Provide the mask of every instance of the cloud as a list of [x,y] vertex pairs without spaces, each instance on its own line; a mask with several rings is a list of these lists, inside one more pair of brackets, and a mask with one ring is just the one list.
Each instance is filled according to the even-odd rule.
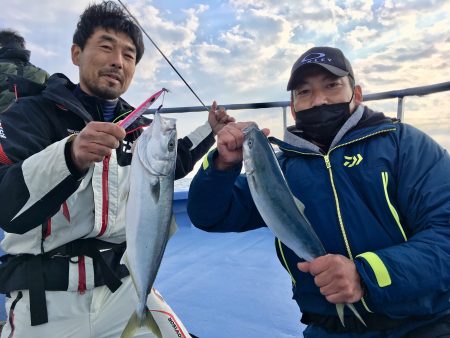
[[39,55],[40,56],[45,58],[50,57],[54,57],[58,56],[58,53],[56,51],[47,49],[35,44],[31,42],[27,44],[27,48],[33,51],[33,56]]
[[415,61],[427,58],[438,51],[432,46],[419,46],[415,45],[413,48],[412,46],[396,48],[392,54],[386,57],[386,59],[390,59],[396,63],[403,63],[409,61]]
[[353,30],[348,33],[345,39],[352,48],[359,48],[363,47],[368,40],[372,39],[377,36],[378,32],[374,29],[370,29],[369,27],[363,26],[356,26]]
[[150,37],[166,55],[169,56],[181,49],[189,48],[196,38],[196,31],[198,27],[198,18],[196,17],[197,13],[203,11],[204,7],[197,11],[191,9],[185,11],[186,17],[183,22],[176,22],[165,18],[158,8],[148,5],[144,2],[141,2],[129,7],[134,15]]
[[[216,98],[221,104],[289,100],[289,94],[285,89],[292,65],[302,52],[315,45],[329,45],[341,48],[352,62],[358,83],[362,84],[364,93],[388,91],[448,81],[450,58],[450,1],[414,0],[410,1],[318,0],[289,1],[267,0],[225,0],[214,6],[201,1],[169,2],[158,0],[127,0],[127,6],[181,74],[206,104]],[[12,26],[24,34],[32,53],[32,61],[50,72],[64,72],[76,81],[78,70],[70,62],[70,48],[72,36],[79,15],[90,1],[54,0],[38,1],[16,0],[3,7],[1,27]],[[166,95],[166,106],[196,105],[200,104],[145,36],[146,52],[136,71],[136,76],[125,98],[136,105],[163,85],[173,91]],[[450,137],[442,131],[450,129],[446,107],[450,94],[436,94],[421,98],[406,98],[405,116],[438,136],[445,143]],[[194,117],[182,119],[181,131],[195,127],[206,118],[200,113]],[[395,100],[367,103],[395,115],[397,104]],[[278,111],[256,111],[252,114],[272,123],[280,117]],[[242,118],[251,118],[251,114],[244,113]],[[439,127],[432,129],[433,120]]]
[[369,73],[373,73],[378,74],[376,73],[391,72],[396,70],[399,68],[395,65],[391,64],[392,65],[380,64],[373,64],[375,65],[371,65],[364,70],[364,72]]

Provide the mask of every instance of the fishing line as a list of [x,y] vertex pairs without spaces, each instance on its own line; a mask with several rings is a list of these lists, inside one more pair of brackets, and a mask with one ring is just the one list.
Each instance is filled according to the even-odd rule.
[[189,89],[198,100],[205,109],[206,111],[210,111],[209,110],[203,102],[183,77],[177,70],[175,67],[165,55],[149,35],[145,30],[140,24],[138,20],[132,14],[121,0],[117,0],[120,4],[135,22],[137,25],[154,46],[161,54],[168,63]]
[[129,110],[120,115],[115,118],[112,122],[113,123],[115,123],[120,119],[126,116],[132,112],[134,110]]

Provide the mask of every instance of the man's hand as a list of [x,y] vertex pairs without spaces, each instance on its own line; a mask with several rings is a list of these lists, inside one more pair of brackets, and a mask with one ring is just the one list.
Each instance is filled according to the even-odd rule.
[[113,149],[118,148],[121,140],[123,140],[126,134],[125,130],[114,123],[106,122],[89,122],[75,138],[71,145],[71,154],[73,163],[80,172],[83,172],[96,162],[101,162],[105,157],[110,155]]
[[208,121],[214,134],[215,135],[219,134],[218,133],[227,123],[236,121],[235,120],[235,119],[227,114],[225,108],[223,107],[219,107],[218,109],[216,101],[214,101],[209,112],[208,117]]
[[363,297],[364,293],[361,284],[360,277],[356,269],[354,262],[346,257],[339,255],[328,254],[317,258],[310,262],[306,262],[298,263],[298,267],[302,272],[309,273],[314,277],[314,282],[320,289],[321,294],[325,296],[328,301],[335,304],[340,303],[353,303],[358,301]]
[[[243,160],[243,149],[244,135],[242,130],[253,122],[230,122],[223,127],[218,133],[217,143],[218,155],[214,163],[217,170],[226,170],[231,168]],[[269,129],[262,129],[263,133],[267,136],[270,132]]]

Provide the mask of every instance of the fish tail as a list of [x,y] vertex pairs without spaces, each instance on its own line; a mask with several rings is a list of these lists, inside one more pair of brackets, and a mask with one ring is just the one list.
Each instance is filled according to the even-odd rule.
[[133,312],[127,324],[122,333],[120,338],[133,338],[136,331],[140,326],[140,320],[138,317],[136,312]]
[[362,324],[367,327],[367,326],[363,319],[357,310],[354,306],[354,305],[350,303],[346,303],[345,305],[349,308]]
[[344,307],[347,306],[353,313],[363,325],[367,327],[367,326],[363,319],[353,304],[349,303],[339,303],[341,304],[336,304],[336,307],[337,313],[343,327],[345,327],[344,318]]
[[344,316],[344,305],[343,303],[339,303],[337,304],[336,305],[336,310],[339,318],[343,327],[345,327]]
[[148,330],[154,334],[159,338],[162,338],[162,334],[151,312],[146,308],[145,315],[141,321],[135,310],[131,316],[123,332],[122,333],[120,338],[133,338],[137,330],[143,326],[145,326]]
[[162,338],[162,334],[159,327],[154,318],[152,312],[147,309],[149,308],[146,308],[144,321],[144,325],[149,329],[149,331],[156,335],[158,338]]

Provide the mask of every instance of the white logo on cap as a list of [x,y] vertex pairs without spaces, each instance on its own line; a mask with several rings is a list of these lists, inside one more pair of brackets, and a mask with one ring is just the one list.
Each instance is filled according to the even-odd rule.
[[302,63],[314,63],[327,62],[331,63],[332,61],[332,59],[325,57],[327,56],[323,53],[311,53],[303,58]]

